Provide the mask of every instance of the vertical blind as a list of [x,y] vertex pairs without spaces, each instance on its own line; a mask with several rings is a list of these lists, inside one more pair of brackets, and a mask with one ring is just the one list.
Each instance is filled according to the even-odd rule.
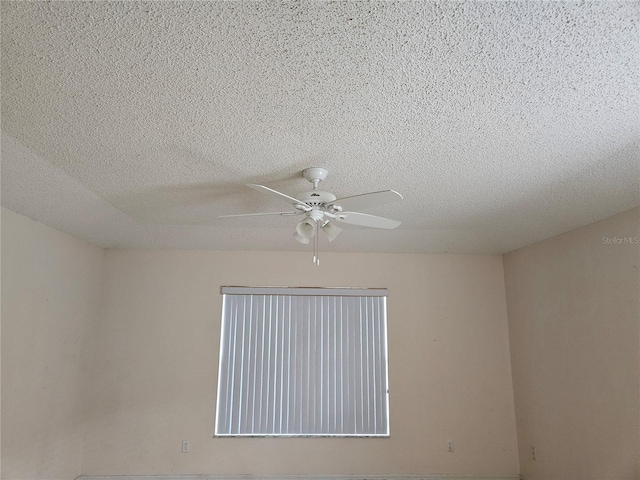
[[215,435],[221,436],[389,436],[386,314],[386,289],[337,289],[224,287]]

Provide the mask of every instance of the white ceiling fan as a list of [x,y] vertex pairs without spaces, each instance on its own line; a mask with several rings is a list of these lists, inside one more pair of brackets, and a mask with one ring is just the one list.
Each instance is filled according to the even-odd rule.
[[320,167],[314,167],[303,170],[302,174],[313,186],[312,190],[303,192],[293,197],[262,185],[252,184],[246,184],[251,188],[287,202],[294,208],[290,211],[225,215],[221,215],[220,218],[274,215],[287,216],[304,215],[304,219],[297,224],[293,237],[301,243],[308,244],[314,239],[314,263],[319,264],[317,251],[318,237],[317,233],[321,229],[327,236],[329,241],[333,241],[342,230],[336,223],[343,223],[373,228],[388,229],[394,229],[400,225],[400,221],[354,211],[402,200],[402,195],[393,190],[387,190],[362,194],[338,199],[330,192],[319,190],[319,183],[326,178],[328,173],[327,169]]

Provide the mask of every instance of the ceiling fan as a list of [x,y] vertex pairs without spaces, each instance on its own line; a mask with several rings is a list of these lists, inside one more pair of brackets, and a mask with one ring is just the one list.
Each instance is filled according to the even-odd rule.
[[392,190],[387,190],[362,194],[338,199],[330,192],[319,190],[319,183],[325,179],[328,173],[327,169],[320,167],[312,167],[302,171],[303,177],[313,184],[312,190],[303,192],[294,197],[285,194],[265,186],[254,184],[246,184],[251,188],[287,202],[293,207],[292,211],[225,215],[221,215],[220,218],[274,215],[287,216],[304,215],[303,220],[299,222],[293,235],[296,240],[303,244],[308,244],[314,239],[314,253],[313,260],[315,264],[319,264],[318,251],[318,231],[323,231],[332,242],[342,230],[336,223],[342,223],[374,228],[393,229],[400,225],[400,221],[358,212],[353,210],[370,208],[384,204],[402,200],[402,195]]

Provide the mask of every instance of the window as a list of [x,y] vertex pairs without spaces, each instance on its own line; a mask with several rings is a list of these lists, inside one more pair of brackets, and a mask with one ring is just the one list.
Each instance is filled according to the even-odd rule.
[[266,288],[222,287],[223,309],[215,434],[220,436],[389,436],[386,315],[386,289]]

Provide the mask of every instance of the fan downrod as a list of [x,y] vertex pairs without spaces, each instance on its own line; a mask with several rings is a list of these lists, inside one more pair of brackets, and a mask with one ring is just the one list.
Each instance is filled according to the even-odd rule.
[[302,171],[303,177],[313,184],[313,188],[317,189],[320,182],[326,178],[328,174],[328,170],[322,167],[311,167]]

